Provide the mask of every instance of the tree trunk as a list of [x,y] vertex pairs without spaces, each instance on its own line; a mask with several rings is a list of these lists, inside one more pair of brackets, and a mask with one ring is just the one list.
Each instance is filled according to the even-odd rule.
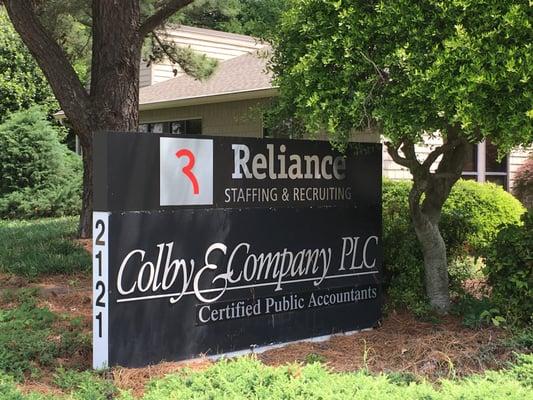
[[440,210],[433,210],[432,216],[429,216],[420,210],[410,208],[410,212],[416,234],[422,249],[425,275],[425,284],[426,292],[432,308],[439,313],[444,314],[448,312],[450,307],[449,285],[446,246],[439,229],[438,221],[440,220]]
[[92,139],[91,141],[82,145],[83,173],[83,182],[82,203],[78,231],[78,236],[83,239],[92,237],[92,223],[93,201],[93,156]]
[[[405,157],[400,156],[398,152],[400,146],[387,143],[387,150],[395,162],[408,168],[413,176],[413,185],[409,194],[409,204],[410,216],[423,253],[426,293],[432,307],[437,313],[446,314],[450,308],[449,284],[446,246],[439,229],[439,224],[443,206],[449,195],[453,186],[461,176],[466,153],[467,143],[463,137],[459,126],[447,126],[445,143],[431,152],[422,163],[416,157],[414,142],[407,140],[403,142],[401,149]],[[435,172],[430,169],[439,157],[442,157]]]

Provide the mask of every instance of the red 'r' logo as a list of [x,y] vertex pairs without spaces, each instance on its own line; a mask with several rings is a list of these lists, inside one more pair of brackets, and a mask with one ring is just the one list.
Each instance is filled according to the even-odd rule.
[[186,149],[181,149],[176,152],[176,157],[179,158],[183,157],[187,157],[188,162],[182,169],[182,171],[188,178],[190,180],[193,187],[193,192],[195,195],[199,194],[199,185],[197,179],[192,170],[195,164],[195,156],[190,150]]

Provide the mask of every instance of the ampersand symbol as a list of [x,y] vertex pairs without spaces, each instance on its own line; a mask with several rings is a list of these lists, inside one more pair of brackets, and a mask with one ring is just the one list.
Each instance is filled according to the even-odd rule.
[[289,199],[289,193],[288,189],[284,188],[282,194],[282,200],[284,201],[288,201]]
[[195,156],[190,150],[186,149],[181,149],[176,152],[176,156],[178,159],[182,157],[187,157],[188,163],[181,169],[184,174],[190,181],[193,187],[193,194],[198,195],[199,193],[199,184],[197,179],[192,170],[195,164]]

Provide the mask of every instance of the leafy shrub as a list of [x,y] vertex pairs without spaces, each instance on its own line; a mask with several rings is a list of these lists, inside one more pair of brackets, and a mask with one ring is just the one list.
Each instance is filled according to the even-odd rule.
[[523,206],[511,195],[500,187],[491,183],[481,184],[470,180],[465,181],[461,180],[455,185],[449,198],[444,206],[441,224],[445,241],[451,244],[454,251],[459,246],[467,246],[468,251],[478,255],[488,246],[492,244],[502,224],[520,222],[520,217],[525,211]]
[[501,229],[492,246],[487,248],[485,253],[486,261],[485,273],[492,288],[492,299],[509,324],[527,325],[533,322],[533,272],[533,212],[524,213],[522,224],[510,224]]
[[478,328],[484,325],[500,325],[503,321],[498,309],[489,297],[485,296],[478,298],[475,297],[470,294],[463,294],[454,305],[453,310],[454,314],[461,316],[463,319],[463,324],[468,327],[473,328]]
[[[470,254],[480,254],[485,248],[490,246],[498,231],[501,224],[518,222],[524,209],[514,197],[496,185],[460,180],[454,187],[443,209],[440,226],[442,235],[447,245],[450,269],[450,286],[459,289],[463,280],[474,272],[468,270],[470,264],[465,262]],[[390,305],[394,307],[400,305],[406,306],[418,314],[424,314],[429,310],[425,296],[423,258],[421,250],[409,215],[408,196],[411,184],[405,181],[393,181],[385,179],[383,183],[383,231],[384,253],[384,279]]]
[[0,127],[0,216],[11,218],[21,218],[68,215],[76,214],[79,210],[81,198],[81,183],[82,171],[81,160],[64,145],[60,141],[62,133],[47,120],[44,112],[39,107],[34,107],[27,110],[13,113]]
[[531,155],[524,164],[522,164],[516,173],[514,180],[513,194],[529,209],[533,209],[533,155]]

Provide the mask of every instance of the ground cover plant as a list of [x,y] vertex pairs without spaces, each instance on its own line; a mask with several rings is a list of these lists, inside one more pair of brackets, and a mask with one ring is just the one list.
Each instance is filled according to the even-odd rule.
[[388,398],[421,399],[527,399],[533,389],[533,356],[522,356],[509,369],[498,372],[489,372],[459,380],[441,380],[437,386],[423,380],[417,381],[408,376],[385,374],[373,375],[364,370],[354,373],[333,373],[322,363],[300,364],[291,364],[279,367],[266,366],[253,357],[243,357],[233,361],[223,360],[200,372],[184,369],[179,372],[155,379],[148,384],[143,395],[135,396],[129,391],[119,390],[110,383],[93,373],[66,373],[62,371],[56,375],[56,381],[68,391],[65,395],[56,394],[52,396],[42,395],[37,393],[23,394],[17,389],[12,379],[0,373],[0,394],[4,400],[82,399],[106,400],[114,398],[124,400],[232,399],[267,399],[271,400],[312,399],[383,399]]
[[76,233],[77,218],[73,217],[65,217],[61,218],[33,220],[34,221],[14,220],[0,220],[0,273],[16,274],[28,278],[33,278],[45,274],[68,273],[90,271],[90,255],[79,245],[72,240]]
[[[34,379],[42,374],[44,370],[57,367],[58,359],[65,359],[66,363],[72,366],[76,359],[83,358],[88,353],[91,345],[90,336],[85,330],[81,318],[52,312],[48,307],[38,304],[37,289],[20,289],[16,290],[4,289],[1,294],[0,303],[0,370],[3,374],[11,376],[15,380]],[[82,361],[79,366],[85,366]]]

